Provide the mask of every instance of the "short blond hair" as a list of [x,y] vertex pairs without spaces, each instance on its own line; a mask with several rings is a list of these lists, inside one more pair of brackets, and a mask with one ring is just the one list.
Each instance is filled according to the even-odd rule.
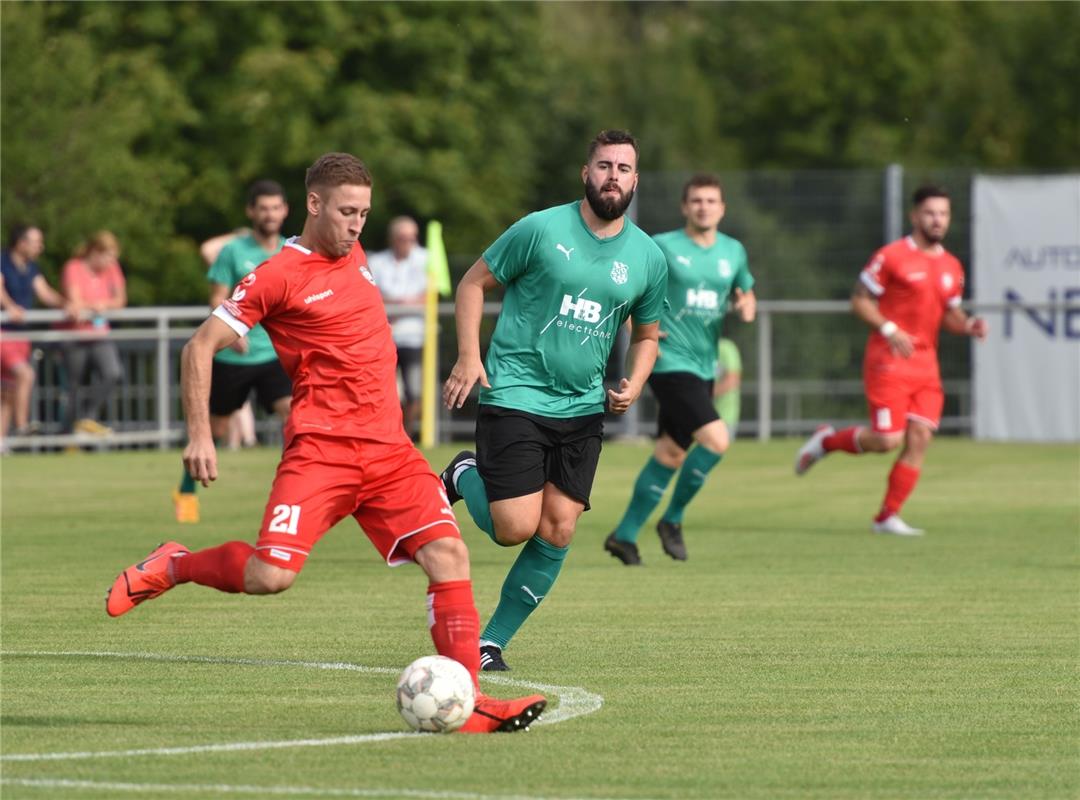
[[111,232],[107,230],[100,230],[91,235],[80,245],[75,254],[79,258],[84,258],[95,253],[108,253],[115,257],[119,257],[121,250],[117,237]]

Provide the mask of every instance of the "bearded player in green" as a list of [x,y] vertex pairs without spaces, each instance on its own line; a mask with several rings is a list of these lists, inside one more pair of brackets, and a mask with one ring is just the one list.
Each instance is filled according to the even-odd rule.
[[628,566],[642,563],[636,543],[639,531],[660,501],[675,472],[680,471],[670,503],[657,525],[663,551],[676,560],[688,559],[682,532],[683,512],[729,447],[730,433],[713,404],[713,384],[717,369],[718,343],[729,296],[734,296],[734,309],[746,323],[755,317],[756,303],[745,250],[738,241],[716,230],[725,210],[719,179],[710,175],[695,175],[683,188],[682,206],[686,227],[654,237],[666,255],[668,267],[667,304],[661,319],[662,344],[649,384],[659,404],[658,433],[654,453],[637,478],[631,500],[620,523],[604,542],[604,549]]
[[[622,415],[639,396],[656,360],[659,322],[667,283],[665,258],[659,247],[625,215],[637,184],[637,144],[625,131],[603,131],[591,142],[582,174],[586,198],[525,216],[498,238],[464,276],[455,294],[459,356],[442,393],[448,409],[460,408],[476,382],[481,385],[476,430],[477,453],[459,452],[441,475],[450,502],[463,498],[474,522],[500,546],[524,545],[503,585],[497,609],[480,637],[481,668],[487,671],[508,670],[501,651],[551,589],[561,569],[581,514],[586,511],[601,447],[605,403],[604,372],[617,331],[629,317],[633,322],[628,359],[629,376],[606,393],[608,411]],[[484,364],[480,357],[479,331],[484,294],[504,285],[504,301]]]

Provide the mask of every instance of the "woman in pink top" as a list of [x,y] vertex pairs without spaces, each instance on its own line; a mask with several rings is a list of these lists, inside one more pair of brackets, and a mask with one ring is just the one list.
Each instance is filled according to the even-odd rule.
[[[112,432],[99,421],[109,399],[123,377],[123,370],[116,344],[108,338],[109,324],[104,312],[127,306],[126,283],[118,261],[120,250],[116,237],[108,231],[100,231],[89,238],[64,266],[61,278],[62,291],[73,308],[77,320],[73,327],[88,338],[66,344],[64,350],[70,394],[67,409],[68,430],[105,436]],[[83,382],[92,367],[98,374],[97,381]]]

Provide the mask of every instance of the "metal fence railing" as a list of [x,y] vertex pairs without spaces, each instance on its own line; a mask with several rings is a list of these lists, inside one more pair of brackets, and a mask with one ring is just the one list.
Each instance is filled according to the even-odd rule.
[[[842,423],[862,421],[866,414],[860,377],[861,357],[866,335],[864,327],[851,316],[847,301],[759,301],[757,321],[751,325],[737,324],[732,333],[744,356],[743,416],[738,433],[766,440],[776,435],[807,435],[821,420]],[[39,431],[36,435],[7,437],[10,448],[40,451],[74,446],[102,448],[175,446],[185,438],[179,386],[179,350],[208,312],[204,307],[158,307],[119,310],[108,315],[114,326],[109,335],[120,351],[127,377],[109,401],[106,423],[115,433],[99,438],[63,430],[70,390],[59,347],[81,337],[72,331],[34,328],[17,334],[33,343],[37,376],[31,412]],[[943,333],[941,365],[947,398],[942,431],[967,434],[971,431],[970,341]],[[637,437],[653,432],[656,404],[648,391],[630,413],[607,420],[606,431],[613,437]],[[452,414],[440,406],[437,418],[438,440],[467,439],[474,435],[475,397],[461,410]],[[446,377],[456,354],[452,303],[439,304],[440,325],[439,384]],[[978,311],[989,315],[992,327],[1002,331],[1003,314],[1064,309],[1064,304],[999,304],[979,306]],[[260,415],[259,430],[264,443],[280,443],[279,421]],[[59,323],[62,315],[55,311],[31,311],[26,321],[33,326]],[[496,302],[485,304],[485,331],[489,331],[500,307]],[[614,364],[608,374],[614,382],[622,371]]]

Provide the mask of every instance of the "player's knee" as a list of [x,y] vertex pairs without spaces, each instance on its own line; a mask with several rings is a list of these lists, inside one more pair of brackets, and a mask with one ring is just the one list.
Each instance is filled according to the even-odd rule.
[[256,595],[275,594],[284,591],[290,587],[295,580],[297,573],[292,571],[268,564],[253,556],[249,561],[245,569],[244,582],[245,593]]
[[904,433],[880,433],[873,436],[870,442],[873,446],[868,449],[878,452],[887,452],[897,449],[904,441]]
[[721,454],[725,453],[729,446],[729,437],[726,426],[723,422],[718,421],[700,429],[698,433],[695,437],[698,444],[715,453]]
[[434,582],[441,582],[455,580],[467,580],[469,576],[469,556],[467,547],[462,539],[454,537],[443,537],[424,544],[413,554],[413,559]]
[[683,449],[672,440],[663,437],[657,441],[654,451],[654,458],[662,465],[671,469],[678,469],[686,459],[687,454],[687,450]]
[[914,450],[920,452],[925,451],[929,445],[933,435],[932,431],[928,427],[921,425],[911,425],[906,433],[905,442],[907,449]]
[[529,520],[516,519],[508,521],[502,521],[495,525],[495,537],[499,543],[508,546],[518,545],[526,541],[536,533],[537,525]]
[[541,525],[541,527],[537,534],[543,540],[557,547],[567,547],[571,544],[576,528],[576,520],[556,520]]

